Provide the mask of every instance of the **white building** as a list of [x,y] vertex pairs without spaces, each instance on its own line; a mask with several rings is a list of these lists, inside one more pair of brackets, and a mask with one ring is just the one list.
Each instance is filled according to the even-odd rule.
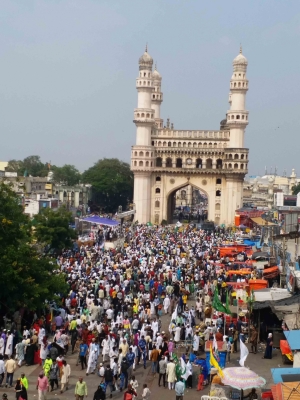
[[[283,175],[274,174],[266,174],[262,176],[249,176],[244,182],[244,203],[250,204],[257,207],[266,207],[271,208],[274,206],[284,206],[285,198],[292,196],[293,187],[297,185],[300,181],[297,177],[295,169],[292,169],[291,175],[288,176],[285,171]],[[300,205],[299,200],[297,206]]]
[[244,132],[248,122],[248,112],[245,107],[245,102],[248,85],[246,74],[248,62],[241,50],[237,57],[233,61],[233,72],[230,82],[229,102],[230,106],[226,119],[221,122],[220,130],[175,130],[168,120],[165,127],[160,114],[160,107],[163,100],[163,95],[161,89],[162,78],[156,68],[153,72],[153,60],[146,49],[145,53],[139,58],[139,72],[136,82],[138,97],[137,107],[134,111],[134,122],[136,126],[136,144],[132,147],[131,160],[131,168],[134,174],[134,201],[136,209],[136,220],[143,224],[147,222],[160,223],[163,219],[171,222],[176,200],[174,194],[180,189],[188,185],[200,190],[208,196],[208,219],[219,223],[232,224],[234,220],[235,210],[242,206],[243,182],[248,166],[248,149],[244,148]]

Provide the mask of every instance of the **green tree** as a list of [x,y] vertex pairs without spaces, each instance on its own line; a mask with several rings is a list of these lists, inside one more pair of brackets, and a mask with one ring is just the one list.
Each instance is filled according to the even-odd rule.
[[293,186],[292,190],[292,194],[295,195],[297,195],[300,191],[300,183],[296,184],[298,185]]
[[33,156],[29,156],[24,159],[23,161],[21,160],[11,160],[8,162],[8,166],[6,167],[6,171],[11,172],[17,172],[19,176],[30,175],[34,177],[43,177],[47,176],[48,172],[48,164],[44,164],[40,159],[40,156],[34,155]]
[[17,172],[19,176],[19,174],[21,170],[24,170],[23,165],[23,161],[19,160],[18,160],[12,159],[14,160],[9,160],[8,163],[7,167],[4,169],[8,172]]
[[76,236],[75,231],[68,226],[72,220],[72,214],[67,211],[65,207],[61,207],[56,211],[49,208],[42,209],[39,214],[35,216],[35,231],[34,235],[37,241],[41,244],[47,247],[48,251],[52,250],[58,253],[60,253],[62,249],[72,246],[72,241]]
[[52,167],[53,173],[53,182],[57,183],[61,183],[70,186],[76,185],[78,184],[81,177],[81,174],[75,166],[66,164],[65,166],[59,167],[54,166]]
[[45,164],[41,161],[40,156],[34,155],[33,156],[29,156],[24,159],[23,161],[23,165],[24,173],[27,172],[27,175],[30,175],[34,177],[40,176],[38,177],[43,177],[47,176],[48,172],[47,164]]
[[49,300],[54,298],[56,293],[66,293],[67,287],[64,276],[58,272],[56,263],[52,260],[48,258],[40,256],[33,245],[32,227],[28,217],[23,214],[23,209],[18,197],[8,185],[0,184],[0,268],[1,272],[0,287],[0,308],[7,310],[14,310],[22,306],[25,306],[32,310],[42,307],[45,300]]
[[104,158],[100,160],[93,166],[84,172],[82,176],[83,181],[92,185],[92,189],[93,197],[96,203],[107,212],[116,212],[119,205],[122,205],[123,209],[125,209],[128,203],[132,201],[133,195],[133,175],[128,164],[115,158],[109,159]]

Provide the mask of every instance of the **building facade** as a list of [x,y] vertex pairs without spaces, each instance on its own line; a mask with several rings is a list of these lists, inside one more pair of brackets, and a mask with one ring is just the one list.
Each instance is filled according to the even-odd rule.
[[229,102],[230,106],[219,130],[175,130],[168,119],[165,126],[160,111],[163,95],[161,85],[163,79],[155,67],[153,72],[153,60],[146,49],[145,53],[139,58],[139,72],[136,82],[138,97],[137,107],[134,111],[134,122],[136,126],[136,144],[132,146],[131,159],[131,168],[134,174],[134,200],[136,211],[135,219],[140,223],[152,222],[157,224],[164,220],[173,223],[173,213],[175,206],[175,193],[186,186],[195,188],[206,194],[208,199],[208,219],[219,224],[232,224],[234,220],[235,210],[243,205],[243,184],[244,178],[248,171],[248,150],[244,146],[244,137],[245,129],[248,124],[248,112],[245,104],[248,82],[246,75],[248,63],[240,48],[240,52],[233,62],[233,72],[230,82]]

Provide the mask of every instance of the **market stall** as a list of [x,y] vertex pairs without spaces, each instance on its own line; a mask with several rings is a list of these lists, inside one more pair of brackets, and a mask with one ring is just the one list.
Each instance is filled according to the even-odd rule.
[[222,383],[227,386],[229,386],[233,389],[230,393],[230,399],[236,399],[243,398],[243,396],[247,394],[246,390],[256,389],[258,394],[260,395],[262,387],[266,385],[266,380],[258,375],[253,371],[245,367],[232,367],[230,368],[226,368],[222,370],[223,375],[221,378]]

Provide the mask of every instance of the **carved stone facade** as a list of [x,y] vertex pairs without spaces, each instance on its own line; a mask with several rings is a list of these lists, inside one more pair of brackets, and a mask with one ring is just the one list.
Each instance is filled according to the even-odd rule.
[[131,168],[134,174],[134,201],[136,209],[136,219],[141,223],[151,222],[160,223],[163,219],[172,222],[172,215],[174,192],[188,185],[195,187],[205,193],[208,198],[208,219],[214,221],[218,224],[233,224],[235,210],[243,206],[243,180],[248,171],[248,149],[244,148],[244,131],[248,123],[248,113],[245,109],[245,98],[248,87],[246,76],[247,59],[240,53],[233,61],[234,70],[230,84],[230,93],[229,97],[230,109],[227,113],[227,119],[222,121],[220,130],[175,130],[168,120],[165,127],[160,116],[160,107],[163,97],[161,90],[161,76],[156,70],[152,73],[152,59],[146,51],[140,59],[140,71],[137,79],[138,105],[134,112],[134,122],[137,128],[136,145],[132,147],[131,160]]

